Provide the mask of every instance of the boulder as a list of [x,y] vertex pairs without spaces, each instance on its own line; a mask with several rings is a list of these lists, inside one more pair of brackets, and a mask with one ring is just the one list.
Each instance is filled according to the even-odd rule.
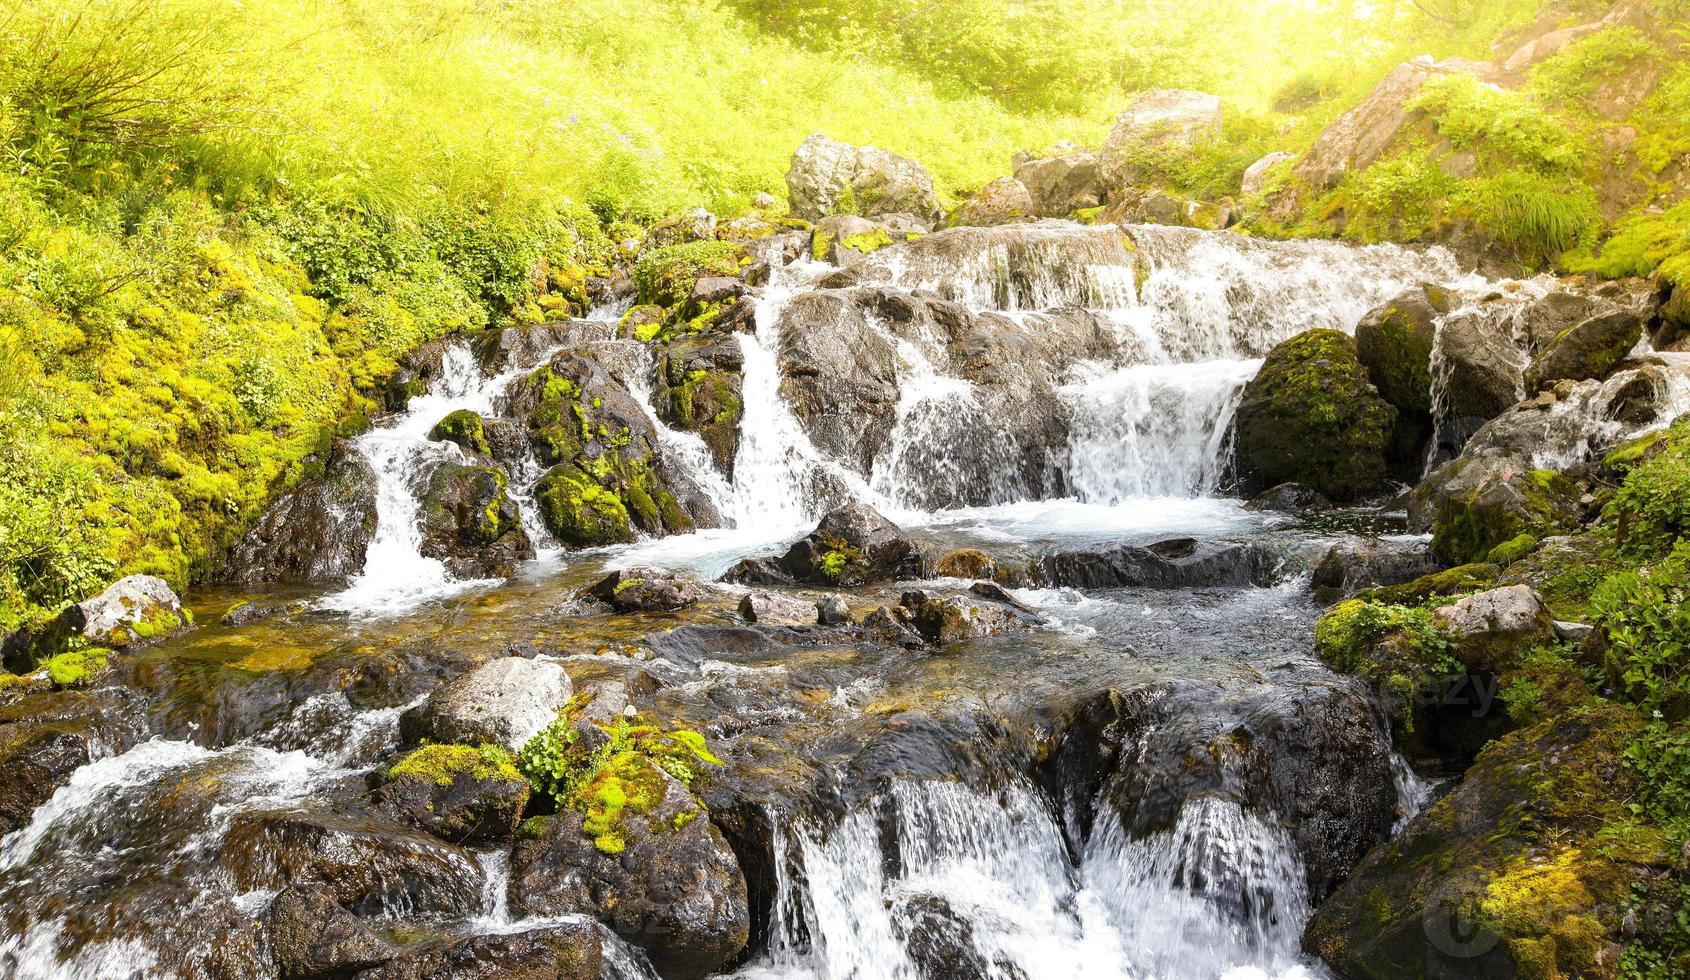
[[1136,153],[1147,146],[1181,145],[1188,146],[1221,136],[1222,102],[1217,96],[1195,91],[1172,89],[1155,89],[1140,93],[1129,107],[1118,116],[1100,153],[1100,169],[1106,187],[1112,189],[1128,186],[1138,181],[1140,175],[1136,162]]
[[915,161],[872,146],[854,146],[816,134],[807,138],[794,152],[786,177],[789,205],[793,215],[813,221],[832,214],[853,213],[870,217],[904,211],[931,223],[942,215],[931,176]]
[[971,638],[995,636],[1039,622],[1039,618],[1020,604],[974,593],[946,596],[928,589],[905,592],[892,612],[897,619],[932,646],[948,646]]
[[1280,164],[1295,159],[1295,154],[1282,151],[1275,151],[1264,155],[1249,166],[1242,175],[1240,192],[1242,196],[1249,197],[1260,193],[1266,188],[1269,177]]
[[702,208],[696,208],[682,214],[670,216],[659,220],[649,228],[641,244],[642,254],[673,245],[712,240],[716,237],[717,219],[711,212]]
[[1299,483],[1281,483],[1259,493],[1244,504],[1244,510],[1255,512],[1275,512],[1296,513],[1328,510],[1333,506],[1331,501],[1323,495]]
[[1481,310],[1456,313],[1445,318],[1438,336],[1438,356],[1442,385],[1442,401],[1438,406],[1440,451],[1446,458],[1456,455],[1478,428],[1516,404],[1523,395],[1524,354],[1515,344],[1507,324]]
[[660,800],[647,812],[623,816],[625,849],[607,855],[584,828],[582,814],[570,810],[539,820],[532,834],[526,828],[512,855],[510,894],[514,908],[522,914],[540,916],[580,914],[595,917],[629,942],[641,948],[663,980],[698,980],[719,970],[743,949],[749,939],[750,913],[746,882],[734,853],[687,788],[662,770],[651,770],[662,783]]
[[116,581],[98,594],[67,609],[62,617],[72,630],[92,645],[116,648],[135,646],[164,637],[188,624],[189,620],[176,594],[164,580],[151,575],[132,575]]
[[998,977],[1007,980],[1024,979],[1024,975],[1012,961],[996,965],[983,956],[975,939],[973,923],[966,917],[958,914],[947,900],[939,896],[925,893],[902,893],[889,900],[890,921],[904,949],[923,980],[961,980],[978,977]]
[[1437,467],[1406,498],[1410,529],[1433,531],[1432,555],[1447,567],[1483,560],[1493,548],[1524,533],[1543,538],[1577,525],[1580,517],[1579,490],[1568,478],[1549,470],[1532,468],[1527,462],[1507,456],[1463,456]]
[[695,605],[705,594],[698,582],[664,569],[645,567],[635,567],[614,571],[584,591],[582,595],[607,603],[618,613],[649,612],[673,612]]
[[1604,313],[1614,312],[1616,308],[1613,302],[1604,298],[1556,289],[1529,303],[1518,317],[1518,332],[1526,341],[1530,352],[1534,354],[1541,351],[1569,328]]
[[1643,332],[1641,319],[1630,312],[1616,311],[1585,320],[1559,334],[1533,359],[1524,372],[1525,391],[1532,395],[1556,380],[1600,380],[1606,378],[1640,340]]
[[1366,369],[1380,396],[1399,410],[1429,415],[1432,409],[1432,381],[1430,371],[1438,320],[1452,308],[1449,294],[1437,287],[1422,285],[1410,288],[1364,316],[1355,329],[1357,358]]
[[1349,172],[1364,169],[1379,159],[1396,143],[1399,133],[1412,121],[1409,104],[1422,87],[1432,79],[1455,74],[1482,75],[1490,66],[1456,59],[1435,61],[1428,56],[1422,56],[1395,68],[1358,103],[1327,126],[1292,172],[1319,192],[1331,189]]
[[396,953],[367,926],[335,900],[324,885],[302,881],[283,888],[272,900],[263,920],[272,958],[281,976],[285,978],[311,978],[341,976],[382,964]]
[[218,579],[244,585],[267,583],[327,583],[345,580],[361,571],[378,523],[376,502],[377,478],[367,461],[343,441],[335,443],[323,474],[299,486],[275,502],[232,549]]
[[1022,184],[1028,195],[1033,214],[1040,217],[1067,218],[1076,211],[1098,207],[1103,203],[1105,191],[1097,155],[1087,151],[1037,159],[1029,159],[1016,164],[1013,177]]
[[712,332],[678,338],[664,346],[659,364],[656,406],[665,422],[675,428],[696,433],[704,442],[718,471],[730,480],[740,440],[740,423],[743,413],[742,385],[743,353],[737,338]]
[[1101,544],[1040,557],[1033,562],[1029,573],[1035,585],[1095,589],[1122,588],[1146,588],[1171,589],[1272,584],[1278,562],[1274,556],[1253,545],[1174,538],[1141,546],[1121,543]]
[[447,414],[429,431],[428,438],[437,441],[451,442],[467,452],[485,456],[491,453],[485,432],[483,418],[475,411],[468,409],[460,409]]
[[817,610],[815,604],[785,594],[762,591],[754,591],[742,597],[737,610],[749,622],[772,626],[809,626],[817,623]]
[[1013,177],[1001,177],[988,184],[957,208],[950,217],[949,224],[956,226],[991,226],[1029,219],[1034,216],[1035,208],[1028,188],[1019,180]]
[[816,620],[820,625],[829,626],[839,626],[849,622],[850,615],[849,606],[845,599],[838,595],[826,595],[819,599],[814,605],[816,613]]
[[46,721],[24,720],[0,726],[0,838],[27,825],[35,809],[47,801],[81,767],[92,761],[98,740],[94,731],[79,725]]
[[1651,327],[1651,343],[1658,350],[1684,350],[1686,340],[1690,338],[1690,283],[1662,288],[1665,298]]
[[1373,537],[1351,536],[1335,542],[1314,569],[1311,583],[1317,598],[1327,601],[1352,595],[1362,589],[1403,584],[1437,571],[1439,567],[1424,542],[1382,539]]
[[1298,482],[1336,501],[1350,501],[1382,489],[1386,477],[1388,452],[1397,410],[1379,396],[1356,357],[1355,341],[1339,331],[1319,329],[1302,333],[1273,348],[1256,376],[1246,386],[1234,420],[1235,466],[1247,490],[1253,493],[1282,482]]
[[505,472],[497,468],[444,462],[431,469],[420,503],[419,550],[422,555],[440,560],[452,575],[461,578],[509,577],[515,573],[517,562],[534,557],[535,551],[521,523],[517,502],[508,495]]
[[422,830],[455,844],[477,844],[509,839],[514,834],[529,797],[529,784],[516,769],[509,755],[498,748],[443,744],[430,744],[417,749],[389,769],[385,781],[374,794],[377,807]]
[[737,564],[724,575],[723,580],[755,585],[802,583],[835,586],[855,586],[875,582],[915,578],[921,575],[921,560],[910,538],[896,525],[862,503],[853,503],[829,512],[811,534],[792,545],[784,555],[775,558],[748,559]]
[[598,929],[588,922],[569,922],[561,924],[549,924],[514,932],[471,936],[453,941],[419,944],[378,968],[358,974],[358,980],[596,980],[605,974],[602,938]]
[[219,842],[218,860],[236,887],[243,890],[282,889],[296,882],[318,882],[329,899],[361,916],[402,915],[471,915],[480,909],[482,873],[473,853],[425,834],[359,816],[291,811],[247,811],[232,816],[228,830]]
[[990,556],[976,549],[967,548],[954,550],[943,555],[935,563],[933,571],[936,576],[967,579],[993,578],[998,570],[997,562]]
[[1432,613],[1432,624],[1448,633],[1455,642],[1459,659],[1470,670],[1494,674],[1509,666],[1512,660],[1537,644],[1556,641],[1557,634],[1553,618],[1539,595],[1526,585],[1512,585],[1481,592],[1437,609]]
[[816,222],[812,236],[811,249],[812,257],[847,268],[859,265],[866,257],[904,237],[901,233],[896,235],[883,223],[852,214],[829,215]]
[[474,745],[493,744],[514,752],[557,717],[573,693],[571,681],[560,665],[553,662],[515,657],[492,660],[437,688],[424,704],[408,711],[401,717],[401,735],[408,742],[420,742],[425,738],[436,742]]

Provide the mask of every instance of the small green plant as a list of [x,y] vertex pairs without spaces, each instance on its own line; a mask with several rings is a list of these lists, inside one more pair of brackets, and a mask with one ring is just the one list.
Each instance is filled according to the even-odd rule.
[[460,776],[473,780],[517,780],[522,778],[510,754],[502,747],[485,744],[478,746],[447,744],[431,744],[419,748],[391,767],[388,774],[392,779],[411,779],[429,782],[441,786],[449,786]]

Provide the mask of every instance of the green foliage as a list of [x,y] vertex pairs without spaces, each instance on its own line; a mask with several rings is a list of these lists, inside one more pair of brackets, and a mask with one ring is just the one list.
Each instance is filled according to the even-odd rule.
[[1659,48],[1636,28],[1622,25],[1607,28],[1574,41],[1532,68],[1528,88],[1533,96],[1545,104],[1554,105],[1581,104],[1587,107],[1601,84],[1642,61],[1658,54]]
[[[603,853],[614,855],[626,849],[629,831],[625,818],[650,812],[664,800],[663,772],[690,788],[698,777],[697,764],[721,765],[700,734],[686,729],[666,730],[642,721],[620,717],[606,726],[579,718],[587,699],[578,696],[557,720],[523,746],[518,764],[536,789],[549,795],[560,808],[576,810],[584,815],[583,830]],[[678,820],[675,831],[686,824]]]
[[1647,458],[1630,469],[1620,489],[1605,508],[1605,513],[1617,522],[1621,551],[1635,557],[1657,557],[1665,554],[1680,539],[1690,534],[1690,423],[1682,422],[1673,426]]
[[1486,85],[1467,75],[1446,75],[1428,82],[1408,104],[1409,109],[1427,112],[1439,133],[1458,150],[1468,150],[1547,174],[1560,174],[1574,169],[1584,162],[1585,147],[1583,139],[1526,96]]
[[1690,202],[1683,202],[1661,213],[1645,213],[1631,216],[1619,223],[1611,237],[1597,248],[1581,248],[1568,257],[1565,264],[1571,271],[1592,273],[1606,277],[1646,276],[1658,273],[1665,280],[1682,285],[1690,285]]
[[1592,596],[1592,606],[1605,629],[1607,640],[1605,659],[1610,681],[1619,694],[1646,711],[1661,713],[1672,722],[1690,717],[1690,543],[1683,543],[1661,561],[1611,575]]
[[632,277],[637,290],[640,303],[668,306],[684,301],[699,277],[736,275],[745,256],[742,248],[735,243],[726,241],[697,241],[665,246],[641,257],[634,267]]
[[105,667],[108,655],[104,650],[92,649],[73,649],[53,656],[44,665],[49,679],[55,688],[79,687],[86,685],[95,673]]
[[1569,249],[1592,243],[1604,224],[1593,189],[1583,184],[1574,185],[1525,171],[1510,171],[1497,176],[1475,180],[1463,187],[1454,200],[1456,209],[1470,216],[1492,239],[1512,249],[1518,258],[1533,266],[1542,267]]

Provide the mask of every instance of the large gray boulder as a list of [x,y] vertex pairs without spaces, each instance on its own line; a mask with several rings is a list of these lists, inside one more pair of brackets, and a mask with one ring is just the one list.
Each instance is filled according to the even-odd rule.
[[843,211],[871,217],[905,211],[931,223],[938,220],[942,214],[931,175],[914,160],[871,146],[854,146],[814,133],[795,150],[786,177],[791,211],[798,217],[814,220]]
[[1266,188],[1269,177],[1275,168],[1283,162],[1295,159],[1295,154],[1282,151],[1275,151],[1264,155],[1246,169],[1241,180],[1240,193],[1247,198],[1261,192]]
[[423,705],[402,716],[402,736],[408,741],[428,740],[471,745],[495,744],[517,752],[532,737],[553,721],[573,694],[573,685],[561,666],[553,662],[509,656],[486,663],[438,688]]
[[92,598],[79,603],[67,610],[65,618],[76,633],[93,645],[116,648],[128,647],[167,635],[186,625],[187,619],[178,597],[164,580],[151,575],[132,575],[117,581]]
[[1119,115],[1100,153],[1100,168],[1106,187],[1113,189],[1135,183],[1139,175],[1133,160],[1134,153],[1146,145],[1190,145],[1220,137],[1222,121],[1222,106],[1219,97],[1202,92],[1174,89],[1156,89],[1141,93],[1129,107]]
[[1034,205],[1028,189],[1021,181],[1013,177],[1003,177],[992,181],[959,207],[951,216],[949,223],[954,226],[993,226],[1029,219],[1034,216]]
[[1523,398],[1523,371],[1527,360],[1503,324],[1479,311],[1454,313],[1445,319],[1437,342],[1443,395],[1438,407],[1440,452],[1450,457],[1460,452],[1463,445],[1484,423],[1506,411]]
[[1077,152],[1057,156],[1021,161],[1014,169],[1014,176],[1027,190],[1034,214],[1040,217],[1066,218],[1075,211],[1097,207],[1104,202],[1105,192],[1098,155],[1090,152]]
[[219,579],[245,585],[265,583],[325,583],[343,580],[361,571],[367,550],[377,528],[377,478],[366,460],[343,442],[335,445],[323,474],[291,491],[272,506],[232,549]]
[[1479,75],[1489,70],[1488,65],[1455,59],[1435,61],[1427,55],[1396,67],[1359,103],[1328,125],[1294,169],[1295,174],[1319,191],[1331,189],[1349,172],[1363,169],[1379,159],[1396,141],[1399,133],[1413,121],[1408,106],[1415,95],[1431,80],[1455,74]]
[[1615,304],[1605,299],[1580,293],[1556,290],[1530,302],[1520,314],[1517,321],[1518,334],[1526,343],[1530,352],[1536,354],[1548,346],[1566,330],[1593,317],[1616,310]]
[[1532,361],[1525,370],[1524,379],[1527,392],[1534,393],[1555,380],[1598,380],[1606,378],[1630,352],[1642,337],[1642,320],[1631,312],[1617,311],[1590,318],[1560,333]]
[[1557,636],[1553,618],[1539,595],[1527,585],[1511,585],[1478,593],[1436,610],[1432,613],[1432,625],[1452,636],[1461,662],[1472,670],[1492,672],[1504,669],[1508,660],[1537,644],[1552,642]]

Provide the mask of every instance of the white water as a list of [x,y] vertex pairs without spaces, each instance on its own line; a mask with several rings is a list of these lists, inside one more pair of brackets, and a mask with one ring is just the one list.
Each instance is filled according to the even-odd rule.
[[[748,980],[810,977],[824,980],[915,980],[922,975],[905,938],[922,920],[924,909],[940,908],[967,930],[923,929],[922,935],[956,933],[961,947],[986,977],[1062,980],[1080,977],[1139,979],[1156,977],[1293,978],[1323,975],[1301,958],[1297,941],[1308,910],[1303,894],[1303,873],[1287,836],[1231,802],[1204,797],[1187,802],[1174,829],[1129,841],[1116,818],[1105,812],[1077,862],[1070,858],[1057,820],[1031,786],[1015,784],[994,793],[981,793],[950,782],[904,781],[828,831],[777,823],[776,852],[788,857],[779,870],[770,949],[737,975]],[[894,851],[883,855],[878,823],[888,818],[896,825]]]

